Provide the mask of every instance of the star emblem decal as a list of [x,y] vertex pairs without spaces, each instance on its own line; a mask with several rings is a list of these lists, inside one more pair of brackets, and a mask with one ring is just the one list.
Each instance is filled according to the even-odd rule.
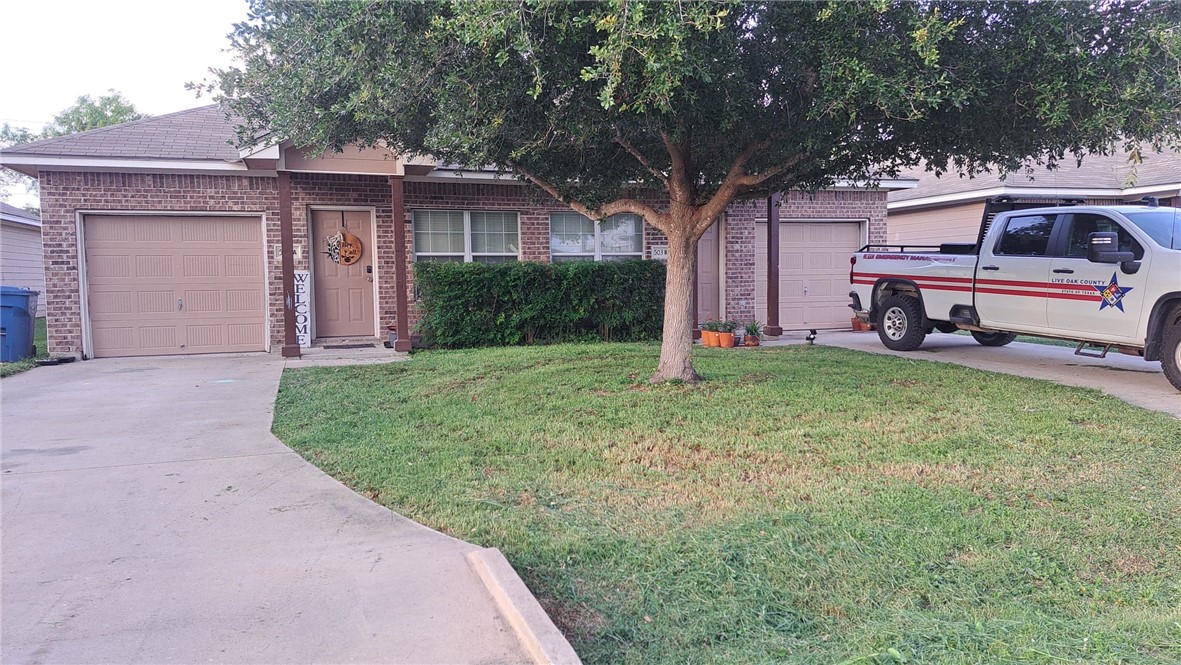
[[1118,308],[1121,312],[1125,311],[1122,301],[1125,295],[1133,289],[1132,287],[1122,287],[1118,284],[1117,275],[1113,272],[1110,282],[1106,286],[1092,285],[1100,294],[1102,298],[1100,305],[1100,311],[1109,307]]

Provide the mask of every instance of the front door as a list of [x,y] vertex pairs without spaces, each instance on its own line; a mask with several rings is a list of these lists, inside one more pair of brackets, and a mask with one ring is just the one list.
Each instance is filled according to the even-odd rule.
[[698,242],[697,277],[697,315],[698,323],[721,318],[719,235],[719,223],[715,222],[703,235]]
[[[1147,314],[1144,296],[1149,270],[1149,257],[1134,236],[1117,221],[1107,216],[1093,213],[1071,214],[1061,255],[1052,259],[1048,308],[1048,325],[1064,336],[1115,341],[1135,341],[1140,318]],[[1118,250],[1131,252],[1141,264],[1136,272],[1128,273],[1121,264],[1092,263],[1087,260],[1090,234],[1095,232],[1116,232],[1119,239]]]
[[[312,215],[312,254],[316,337],[372,337],[376,335],[374,312],[373,272],[372,221],[370,211],[313,210]],[[360,245],[359,260],[356,256],[358,240]]]

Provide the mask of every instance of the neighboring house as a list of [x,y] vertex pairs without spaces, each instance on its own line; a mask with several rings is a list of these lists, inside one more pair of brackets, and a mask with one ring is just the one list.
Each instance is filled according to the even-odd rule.
[[[415,319],[413,261],[612,260],[633,257],[660,258],[665,238],[635,217],[621,214],[597,226],[523,183],[488,172],[462,172],[425,159],[405,159],[378,148],[315,157],[287,143],[238,150],[232,146],[233,128],[214,105],[1,150],[0,165],[39,178],[45,241],[50,353],[89,357],[275,350],[294,356],[309,339],[384,337],[388,326],[400,330],[399,348],[408,348]],[[848,326],[848,254],[864,243],[885,241],[886,189],[913,184],[890,181],[877,190],[846,186],[811,194],[788,192],[779,208],[781,234],[768,234],[767,200],[732,205],[703,239],[698,282],[698,318],[780,320],[785,328]],[[772,254],[783,267],[775,283],[768,277]],[[767,294],[777,286],[777,307],[770,307]],[[778,252],[767,247],[781,235]],[[360,260],[347,263],[359,248]]]
[[1090,204],[1104,205],[1136,202],[1145,196],[1156,196],[1161,205],[1181,205],[1181,152],[1145,153],[1142,163],[1133,166],[1126,154],[1085,157],[1081,167],[1068,158],[1054,171],[1038,166],[1030,173],[1023,172],[1011,173],[1004,179],[992,174],[983,174],[973,178],[962,178],[951,172],[938,177],[919,168],[901,175],[918,180],[918,185],[912,189],[893,191],[888,196],[888,244],[924,244],[948,242],[975,242],[983,213],[985,199],[1005,195],[1017,198],[1033,196],[1081,198]]
[[45,285],[44,256],[42,244],[42,228],[39,216],[6,203],[0,202],[0,284],[28,289],[39,292],[37,312],[38,316],[45,316]]

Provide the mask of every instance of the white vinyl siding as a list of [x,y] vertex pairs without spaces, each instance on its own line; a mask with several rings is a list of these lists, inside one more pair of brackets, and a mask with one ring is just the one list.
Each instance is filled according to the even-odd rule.
[[4,222],[0,229],[0,283],[39,292],[37,312],[37,316],[45,316],[45,291],[44,262],[41,229]]
[[496,211],[414,210],[413,215],[414,260],[422,262],[473,262],[496,263],[519,260],[519,229],[517,213]]
[[555,262],[568,261],[608,261],[643,258],[643,221],[639,216],[632,214],[613,215],[597,224],[582,214],[561,212],[550,214],[550,234],[551,260]]

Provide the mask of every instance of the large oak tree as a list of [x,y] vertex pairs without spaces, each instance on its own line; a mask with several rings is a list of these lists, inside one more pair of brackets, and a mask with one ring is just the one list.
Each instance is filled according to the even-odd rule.
[[250,17],[230,35],[241,65],[216,72],[220,100],[241,119],[240,140],[254,143],[263,132],[321,150],[376,143],[462,165],[498,167],[534,184],[573,209],[596,219],[622,212],[639,214],[669,238],[663,346],[655,380],[697,380],[691,361],[691,305],[696,242],[732,201],[792,188],[820,189],[842,179],[870,183],[909,164],[970,173],[994,166],[1013,169],[1029,159],[1049,161],[1176,140],[1181,129],[1180,3],[1139,1],[1059,2],[773,2],[755,3],[520,0],[436,2],[252,0]]

